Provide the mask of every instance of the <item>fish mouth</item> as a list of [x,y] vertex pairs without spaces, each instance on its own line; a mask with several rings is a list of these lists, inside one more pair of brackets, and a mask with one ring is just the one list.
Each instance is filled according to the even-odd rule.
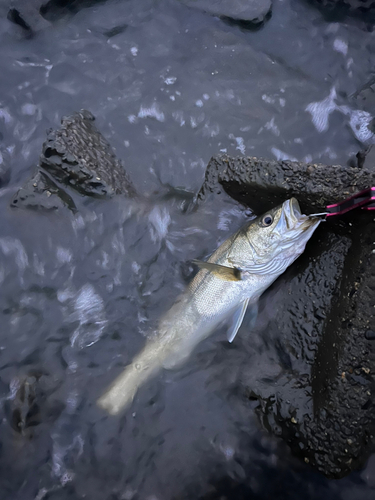
[[293,197],[289,200],[289,213],[290,217],[296,221],[296,222],[299,221],[302,215],[299,203],[297,199]]
[[288,229],[293,229],[301,231],[305,231],[310,228],[318,225],[321,221],[321,219],[317,217],[312,217],[302,214],[298,200],[293,197],[284,203],[283,211],[285,216],[285,221]]
[[298,218],[302,215],[299,203],[297,199],[293,197],[289,200],[290,210],[294,215],[297,219]]
[[300,208],[299,203],[296,198],[292,198],[287,200],[283,203],[282,210],[282,220],[281,222],[284,227],[289,230],[296,229],[299,225],[299,223],[303,221],[305,217],[301,212]]
[[299,203],[296,198],[293,197],[283,203],[281,216],[277,226],[277,233],[280,238],[278,243],[280,252],[285,251],[289,252],[291,256],[302,253],[307,242],[322,221],[322,219],[318,217],[312,217],[302,214]]

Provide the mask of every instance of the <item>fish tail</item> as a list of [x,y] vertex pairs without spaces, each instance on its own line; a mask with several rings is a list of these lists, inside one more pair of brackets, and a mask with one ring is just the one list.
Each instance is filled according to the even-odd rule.
[[97,401],[98,406],[105,410],[113,416],[130,406],[139,388],[150,378],[162,369],[164,357],[162,347],[159,342],[154,340],[148,342],[144,348],[115,380],[101,397]]

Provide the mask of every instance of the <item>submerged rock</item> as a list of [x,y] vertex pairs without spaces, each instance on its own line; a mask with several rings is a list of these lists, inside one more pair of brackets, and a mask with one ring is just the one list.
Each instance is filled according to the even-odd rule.
[[[373,212],[358,211],[339,218],[332,218],[317,231],[304,253],[261,299],[261,310],[266,308],[265,304],[272,303],[272,312],[259,328],[280,372],[273,378],[249,365],[241,376],[242,382],[248,389],[249,397],[260,402],[257,411],[262,423],[267,430],[284,439],[296,455],[328,477],[338,478],[363,465],[371,450],[375,428],[374,398],[375,346],[370,334],[374,318],[375,261],[374,256],[375,227]],[[320,211],[328,204],[341,200],[355,192],[375,184],[375,170],[373,165],[367,168],[315,165],[293,162],[277,162],[254,158],[234,158],[220,156],[212,159],[207,169],[206,178],[198,197],[198,203],[211,192],[224,191],[237,200],[260,212],[291,196],[297,196],[305,212]]]
[[373,24],[375,21],[375,0],[309,0],[310,2],[318,7],[329,22],[343,20],[347,15],[362,18],[366,23]]
[[272,6],[271,0],[182,0],[182,2],[191,7],[194,7],[213,15],[231,19],[232,20],[237,21],[250,22],[256,24],[262,23],[270,13]]
[[29,427],[37,426],[40,422],[40,413],[39,406],[40,394],[38,394],[38,378],[41,376],[33,374],[20,379],[16,379],[11,382],[11,392],[12,396],[9,402],[8,417],[11,427],[16,431],[23,435],[25,435]]
[[28,180],[25,184],[17,193],[11,203],[11,207],[20,207],[33,209],[54,210],[64,207],[67,207],[73,211],[77,210],[75,204],[72,198],[62,189],[49,178],[44,172],[37,170],[34,176]]
[[29,36],[36,32],[51,25],[42,15],[40,10],[43,3],[39,0],[13,0],[9,2],[9,9],[7,15],[8,20],[21,27]]
[[56,131],[52,130],[48,133],[47,140],[43,145],[42,151],[37,172],[18,192],[12,202],[13,207],[19,207],[55,209],[64,206],[75,209],[75,204],[71,195],[66,192],[66,185],[84,195],[100,197],[108,197],[118,194],[124,194],[131,197],[135,196],[136,192],[121,163],[116,157],[110,145],[93,124],[95,117],[87,111],[83,110],[70,116],[63,118],[61,128]]
[[7,13],[8,20],[21,27],[25,31],[27,35],[31,35],[51,25],[50,23],[66,16],[74,14],[80,10],[106,0],[8,0],[8,2],[4,2],[2,7]]

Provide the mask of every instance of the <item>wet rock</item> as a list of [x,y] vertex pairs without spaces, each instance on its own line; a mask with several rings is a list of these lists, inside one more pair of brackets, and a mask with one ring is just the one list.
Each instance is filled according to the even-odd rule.
[[292,196],[296,196],[304,210],[322,211],[327,204],[338,202],[356,192],[367,188],[373,185],[375,174],[375,164],[370,165],[366,168],[351,167],[336,165],[311,164],[289,161],[276,161],[253,157],[239,157],[235,158],[224,155],[212,157],[207,167],[204,182],[198,194],[198,202],[202,201],[209,193],[224,191],[229,195],[260,213]]
[[56,210],[60,208],[66,207],[74,211],[77,209],[73,200],[63,189],[58,187],[45,173],[40,170],[37,170],[34,176],[26,182],[24,186],[17,192],[11,203],[12,207],[33,209],[37,210],[41,209],[46,210]]
[[375,427],[373,394],[374,390],[375,350],[364,334],[373,318],[371,290],[375,282],[375,267],[371,260],[366,239],[375,237],[372,220],[367,222],[360,230],[346,231],[349,236],[337,234],[333,235],[331,230],[320,236],[320,241],[315,241],[315,261],[288,285],[290,296],[282,300],[272,321],[275,337],[281,339],[279,348],[289,360],[290,366],[272,390],[257,386],[253,391],[260,400],[259,415],[265,427],[284,439],[296,455],[328,477],[340,478],[363,465],[371,451]]
[[135,196],[135,191],[132,184],[119,160],[117,160],[111,147],[94,125],[95,118],[90,112],[84,110],[62,119],[62,127],[56,131],[50,131],[44,144],[40,161],[40,166],[51,174],[55,179],[72,187],[84,195],[101,196],[111,196],[115,194],[125,194],[129,196]]
[[375,146],[371,146],[366,149],[358,152],[356,156],[357,160],[357,164],[359,168],[363,168],[370,169],[375,165]]
[[[296,456],[328,477],[338,478],[363,465],[370,453],[375,429],[374,402],[375,347],[371,334],[374,319],[375,261],[373,252],[375,237],[374,214],[361,211],[326,223],[319,228],[302,256],[261,299],[261,310],[267,302],[272,303],[272,313],[266,325],[262,325],[262,334],[280,368],[274,379],[263,377],[249,366],[242,374],[242,382],[249,390],[249,396],[259,401],[258,414],[265,429],[284,439]],[[203,199],[211,192],[223,191],[259,212],[291,196],[297,196],[305,210],[321,210],[328,203],[340,200],[352,192],[374,185],[375,181],[374,167],[369,168],[311,165],[294,162],[278,162],[248,158],[231,158],[226,156],[212,159],[207,169],[205,182],[199,194],[199,200]]]
[[84,195],[100,197],[108,197],[118,194],[124,194],[131,197],[136,195],[135,190],[122,165],[116,158],[111,147],[94,125],[94,116],[87,111],[82,111],[62,119],[62,127],[56,131],[51,130],[43,147],[38,169],[32,178],[18,191],[11,204],[12,207],[19,207],[51,210],[66,207],[74,211],[77,208],[72,196],[67,193],[67,186]]
[[270,12],[272,7],[272,4],[271,0],[181,0],[188,6],[197,8],[213,15],[230,19],[234,21],[239,21],[248,22],[256,24],[261,23],[266,19]]

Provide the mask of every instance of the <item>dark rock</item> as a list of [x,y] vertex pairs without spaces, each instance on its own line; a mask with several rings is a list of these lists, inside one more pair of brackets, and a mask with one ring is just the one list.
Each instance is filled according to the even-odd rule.
[[40,11],[44,18],[52,22],[53,22],[68,15],[74,14],[83,9],[99,3],[104,3],[106,0],[44,0],[41,4]]
[[84,195],[103,196],[111,196],[115,194],[125,194],[129,196],[135,196],[135,191],[131,182],[119,160],[117,160],[111,147],[94,125],[94,116],[87,111],[84,110],[62,119],[62,127],[56,131],[51,130],[48,134],[47,140],[44,144],[40,161],[40,166],[50,173],[55,179],[72,187]]
[[356,156],[357,160],[358,167],[360,168],[364,168],[369,169],[374,168],[375,162],[375,148],[374,146],[370,146],[365,150],[358,152]]
[[250,22],[255,24],[262,23],[270,13],[272,6],[271,0],[181,0],[188,6],[197,8],[213,15],[230,19],[236,21]]
[[322,211],[327,204],[338,202],[356,192],[367,188],[373,185],[375,173],[375,163],[367,168],[350,167],[337,165],[329,166],[318,164],[310,164],[288,161],[275,161],[252,157],[239,157],[235,158],[224,155],[212,157],[208,165],[205,176],[205,180],[198,194],[198,202],[204,199],[208,193],[224,191],[242,203],[249,206],[260,213],[292,196],[297,197],[303,209]]
[[116,194],[124,194],[131,197],[136,195],[135,190],[122,165],[116,158],[111,147],[94,125],[94,118],[92,114],[83,110],[68,117],[63,118],[61,128],[56,131],[50,131],[44,144],[37,172],[17,193],[11,204],[12,207],[18,207],[53,210],[64,207],[75,210],[76,205],[71,195],[66,192],[66,185],[84,195],[100,197],[109,197]]
[[[272,352],[271,358],[277,360],[280,371],[274,378],[264,377],[250,366],[242,374],[242,382],[252,400],[259,399],[257,412],[265,429],[284,439],[295,455],[328,477],[338,478],[363,465],[371,450],[375,428],[374,382],[375,366],[375,347],[368,333],[374,321],[375,264],[372,252],[375,238],[374,214],[362,211],[354,214],[322,224],[302,256],[275,284],[260,300],[260,317],[269,300],[272,304],[272,312],[266,326],[261,326],[265,343]],[[254,158],[231,158],[226,156],[212,159],[207,169],[205,182],[199,194],[198,201],[204,199],[209,193],[224,190],[233,197],[257,211],[261,211],[293,195],[299,199],[306,210],[322,210],[328,203],[341,200],[353,192],[375,184],[375,168],[366,169],[261,160]]]
[[41,209],[46,210],[56,210],[60,208],[66,207],[75,212],[76,207],[73,200],[63,189],[59,187],[43,172],[38,169],[33,177],[27,181],[23,187],[17,192],[11,204],[12,207],[33,209],[37,210]]
[[124,24],[121,24],[119,25],[104,31],[103,33],[106,37],[111,38],[118,35],[122,33],[127,29],[128,25]]
[[[275,337],[281,338],[280,348],[289,356],[291,367],[270,392],[260,387],[253,390],[262,402],[259,413],[264,426],[284,438],[295,454],[328,477],[339,478],[364,465],[371,451],[375,427],[373,394],[374,390],[375,349],[362,333],[373,319],[371,289],[375,283],[375,266],[371,262],[367,238],[375,238],[372,221],[367,221],[360,230],[348,231],[349,237],[325,233],[310,251],[318,252],[317,243],[321,246],[321,255],[297,277],[292,280],[288,286],[290,295],[282,300],[269,328],[274,329]],[[327,316],[319,322],[319,308]]]
[[343,21],[348,16],[354,16],[361,19],[370,26],[375,23],[375,0],[310,0],[309,2],[318,7],[328,22]]

